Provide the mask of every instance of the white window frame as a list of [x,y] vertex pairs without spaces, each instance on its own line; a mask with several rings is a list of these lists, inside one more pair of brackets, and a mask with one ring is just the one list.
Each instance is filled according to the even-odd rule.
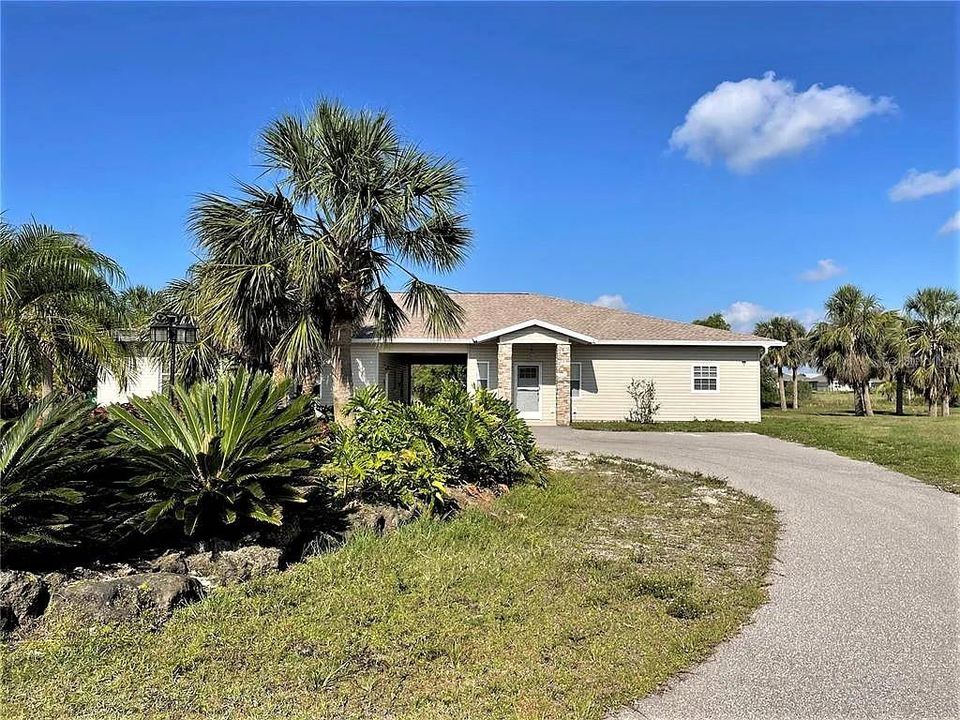
[[489,389],[490,385],[489,383],[490,361],[477,361],[477,379],[475,385],[479,388]]
[[[702,393],[711,394],[715,394],[720,392],[719,371],[719,365],[715,363],[703,362],[691,366],[691,391],[698,394]],[[712,389],[700,389],[696,388],[696,372],[698,368],[713,368],[716,373],[716,377],[707,379],[715,379],[716,388]],[[706,379],[701,377],[700,379]]]
[[[570,386],[571,398],[578,398],[581,396],[582,388],[582,362],[571,362],[570,379]],[[577,370],[576,377],[577,386],[574,390],[574,374],[573,370],[575,366]]]

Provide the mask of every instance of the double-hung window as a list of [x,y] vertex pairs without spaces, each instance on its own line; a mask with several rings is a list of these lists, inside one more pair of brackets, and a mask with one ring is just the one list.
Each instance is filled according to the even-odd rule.
[[580,397],[581,390],[582,368],[582,363],[578,362],[572,362],[570,372],[570,390],[572,399]]
[[487,361],[477,361],[478,374],[476,386],[482,388],[489,389],[489,369],[490,363]]
[[718,392],[718,367],[715,365],[694,365],[692,376],[692,390],[695,392]]

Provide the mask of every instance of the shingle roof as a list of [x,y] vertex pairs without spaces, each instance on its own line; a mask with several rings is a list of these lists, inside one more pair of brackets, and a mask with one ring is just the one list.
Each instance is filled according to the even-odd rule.
[[[464,311],[464,321],[460,331],[443,339],[470,341],[479,336],[526,322],[536,320],[564,328],[593,338],[600,342],[668,342],[695,343],[734,342],[764,345],[777,342],[766,338],[669,320],[533,293],[452,293],[455,299]],[[425,328],[422,317],[412,316],[398,337],[405,340],[436,339]],[[369,328],[364,328],[357,337],[369,337],[373,334]],[[403,305],[403,295],[398,293],[395,298]]]

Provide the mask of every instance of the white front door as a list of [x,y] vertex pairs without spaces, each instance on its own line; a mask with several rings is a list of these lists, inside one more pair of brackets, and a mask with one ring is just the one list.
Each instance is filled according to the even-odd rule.
[[514,404],[520,417],[526,419],[541,419],[541,368],[539,364],[529,363],[519,363],[515,366],[514,381]]

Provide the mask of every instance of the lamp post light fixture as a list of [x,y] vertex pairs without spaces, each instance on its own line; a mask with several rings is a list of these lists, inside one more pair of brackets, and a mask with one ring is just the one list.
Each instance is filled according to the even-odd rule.
[[156,314],[152,320],[149,328],[151,341],[155,343],[165,343],[169,345],[170,355],[168,393],[172,401],[173,397],[173,388],[175,381],[177,345],[194,344],[197,340],[197,327],[189,316],[162,312]]

